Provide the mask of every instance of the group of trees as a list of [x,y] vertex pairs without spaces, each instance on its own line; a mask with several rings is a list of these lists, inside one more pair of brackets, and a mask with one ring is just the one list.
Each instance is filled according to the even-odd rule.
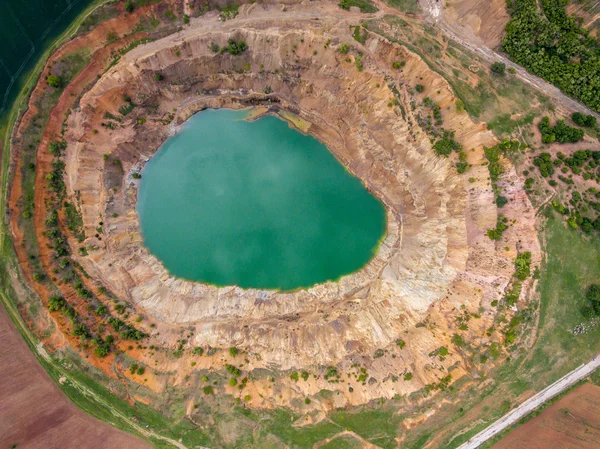
[[558,87],[567,94],[576,98],[596,111],[600,111],[600,42],[578,25],[576,19],[569,17],[565,12],[563,0],[542,0],[540,12],[536,0],[506,0],[511,19],[506,28],[506,34],[501,47],[514,61],[523,66],[532,73],[545,79]]
[[585,295],[587,303],[583,308],[582,312],[585,317],[591,318],[596,316],[600,316],[600,286],[595,284],[591,284],[588,288]]
[[454,131],[443,130],[442,135],[440,139],[436,141],[433,147],[435,151],[438,155],[447,157],[454,151],[459,151],[463,148],[461,144],[454,140]]
[[596,125],[596,117],[592,115],[589,115],[583,114],[579,112],[574,112],[572,115],[572,120],[579,126],[583,127],[594,128]]
[[546,115],[538,124],[538,128],[542,135],[542,143],[549,144],[554,142],[565,143],[573,143],[577,142],[583,138],[584,134],[583,130],[566,125],[564,120],[558,120],[555,126],[550,126],[549,118]]

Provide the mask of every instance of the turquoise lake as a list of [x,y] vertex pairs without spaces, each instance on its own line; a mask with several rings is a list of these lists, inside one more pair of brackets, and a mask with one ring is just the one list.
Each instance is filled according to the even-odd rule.
[[137,209],[145,245],[164,265],[172,275],[189,280],[222,286],[235,285],[245,288],[275,289],[285,291],[309,287],[360,270],[373,257],[386,230],[386,213],[383,204],[364,188],[362,183],[345,169],[321,142],[292,128],[284,121],[273,116],[265,116],[255,121],[244,121],[249,112],[222,109],[201,111],[188,120],[178,134],[168,139],[148,162],[142,172],[138,195]]

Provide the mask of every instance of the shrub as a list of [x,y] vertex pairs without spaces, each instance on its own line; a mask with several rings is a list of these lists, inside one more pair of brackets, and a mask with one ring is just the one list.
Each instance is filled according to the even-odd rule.
[[540,169],[540,174],[544,177],[548,177],[554,175],[554,168],[551,157],[550,153],[544,152],[539,155],[533,159],[534,165]]
[[67,143],[64,141],[51,141],[48,147],[49,151],[52,155],[57,157],[60,156],[67,146]]
[[247,46],[244,41],[240,40],[238,41],[231,39],[230,39],[227,46],[220,50],[223,52],[225,51],[234,56],[240,55],[247,50]]
[[502,196],[498,196],[496,199],[496,204],[498,208],[501,208],[508,203],[508,199],[506,197]]
[[342,43],[339,48],[339,52],[344,55],[348,53],[350,48],[349,44],[345,43]]
[[525,280],[530,275],[531,253],[528,251],[521,253],[517,256],[515,263],[516,270],[514,275],[520,280]]
[[163,75],[159,73],[155,73],[154,77],[156,81],[160,81],[164,80],[164,76]]
[[554,142],[563,143],[575,143],[582,139],[584,135],[583,130],[572,127],[565,124],[564,120],[558,120],[555,126],[551,127],[549,119],[546,115],[538,124],[538,128],[542,135],[542,143],[549,144]]
[[496,74],[499,75],[504,75],[506,67],[505,63],[501,62],[494,62],[491,66],[491,72]]
[[463,161],[456,163],[456,168],[458,173],[461,174],[465,173],[469,168],[470,167],[468,163],[464,161]]
[[47,81],[50,87],[56,88],[60,88],[62,83],[62,81],[60,77],[56,75],[50,75],[49,77],[48,75]]
[[586,115],[579,112],[574,112],[572,115],[572,120],[579,126],[584,127],[588,127],[592,128],[596,126],[596,117],[592,115]]
[[420,93],[421,93],[425,90],[425,86],[421,84],[417,84],[415,87],[416,91]]
[[454,140],[454,131],[449,131],[443,130],[442,136],[433,146],[433,148],[438,155],[447,157],[454,151],[459,151],[463,148],[459,143]]
[[290,379],[294,381],[298,381],[299,379],[299,373],[297,372],[295,372],[290,375]]
[[124,8],[126,12],[131,13],[134,11],[134,5],[132,1],[128,1],[124,3]]

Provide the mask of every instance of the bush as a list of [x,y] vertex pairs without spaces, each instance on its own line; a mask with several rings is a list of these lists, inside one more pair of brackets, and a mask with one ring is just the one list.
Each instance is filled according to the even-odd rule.
[[506,197],[502,196],[498,196],[496,199],[496,204],[498,208],[501,208],[508,203],[508,199]]
[[66,148],[68,144],[64,141],[51,141],[48,147],[50,153],[54,156],[59,157]]
[[583,312],[586,317],[600,316],[600,285],[592,284],[587,288],[586,292],[585,297],[588,302],[584,308]]
[[504,75],[505,73],[506,66],[505,63],[501,62],[494,62],[491,66],[491,72],[499,75]]
[[345,43],[342,43],[339,48],[339,52],[344,55],[348,53],[350,48],[349,44]]
[[155,73],[154,77],[156,81],[160,81],[164,80],[164,76],[163,75],[159,73]]
[[544,177],[548,177],[554,175],[554,168],[551,157],[550,153],[544,152],[538,156],[533,159],[534,165],[540,169],[540,174]]
[[128,1],[124,3],[124,8],[126,12],[131,13],[134,11],[134,5],[132,1]]
[[48,75],[47,81],[50,87],[56,88],[60,88],[62,83],[62,81],[60,77],[55,75],[50,75],[49,77]]
[[461,161],[463,162],[460,162],[456,163],[457,172],[460,174],[462,174],[466,172],[470,166],[469,165],[467,162]]
[[448,157],[453,151],[459,151],[463,148],[459,143],[454,140],[454,131],[449,131],[443,130],[442,137],[433,145],[433,149],[434,149],[437,155],[442,156]]
[[549,119],[546,115],[538,124],[538,128],[542,135],[542,143],[549,144],[554,142],[563,143],[575,143],[579,141],[583,138],[584,134],[583,130],[566,125],[564,120],[558,120],[555,126],[551,127],[550,124]]
[[415,87],[416,91],[420,93],[421,93],[425,90],[425,86],[421,84],[417,84]]
[[514,275],[520,280],[525,280],[530,275],[531,253],[528,251],[521,253],[517,256],[515,263],[516,270]]
[[247,46],[244,41],[240,40],[238,41],[231,39],[230,39],[227,46],[222,49],[221,48],[221,52],[227,52],[232,55],[235,56],[240,55],[247,50]]
[[596,125],[596,117],[592,115],[586,115],[579,112],[574,112],[572,115],[572,119],[578,126],[594,128]]

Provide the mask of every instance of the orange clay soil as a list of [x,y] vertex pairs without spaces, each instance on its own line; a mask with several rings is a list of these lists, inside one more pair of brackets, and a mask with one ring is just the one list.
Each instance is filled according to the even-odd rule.
[[[71,40],[57,50],[48,60],[33,91],[28,103],[28,108],[15,128],[13,135],[13,141],[26,132],[33,119],[39,111],[36,105],[47,89],[51,89],[44,80],[50,75],[53,64],[65,57],[86,48],[92,56],[89,63],[68,85],[61,94],[58,103],[53,107],[37,152],[34,206],[34,223],[39,249],[39,257],[46,271],[50,276],[54,267],[52,260],[52,253],[49,239],[44,235],[48,193],[45,175],[51,171],[52,156],[47,149],[51,141],[60,139],[63,122],[81,96],[105,69],[112,59],[112,54],[135,40],[147,37],[148,33],[141,33],[125,36],[110,45],[106,45],[106,36],[110,31],[122,35],[130,31],[142,17],[148,16],[154,7],[143,7],[130,14],[121,13],[118,17],[101,23],[90,32]],[[53,293],[46,283],[33,282],[33,271],[25,248],[23,231],[18,223],[19,213],[19,202],[22,196],[22,160],[20,156],[24,148],[13,144],[12,161],[14,168],[8,207],[15,248],[20,264],[26,279],[46,305]],[[95,315],[88,310],[86,302],[80,298],[71,286],[66,283],[60,286],[61,293],[91,329],[96,329]],[[70,331],[72,324],[57,311],[51,315],[70,345],[77,350],[80,341]],[[113,362],[114,352],[107,357],[94,359],[93,364],[111,376],[116,376],[110,368]],[[94,285],[87,285],[88,289],[92,290]],[[94,356],[88,352],[86,356]],[[75,247],[70,240],[71,247]]]

